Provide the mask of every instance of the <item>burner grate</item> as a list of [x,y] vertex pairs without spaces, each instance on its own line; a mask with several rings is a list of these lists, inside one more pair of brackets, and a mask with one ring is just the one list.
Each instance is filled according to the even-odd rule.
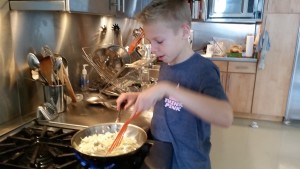
[[125,159],[122,158],[119,160],[107,162],[101,161],[86,160],[85,158],[81,158],[79,154],[71,147],[71,137],[79,130],[66,128],[41,125],[36,121],[33,122],[36,122],[29,126],[25,126],[13,134],[3,139],[0,143],[0,168],[11,169],[71,169],[69,168],[76,169],[139,169],[141,166],[145,157],[149,152],[149,150],[152,145],[148,144],[143,145],[140,151],[139,151],[132,156]]
[[36,124],[24,128],[16,134],[9,136],[0,143],[0,168],[8,168],[6,169],[15,168],[15,169],[22,168],[57,169],[70,168],[74,168],[79,165],[78,161],[77,161],[72,148],[70,144],[72,136],[79,130],[59,128],[48,126]]

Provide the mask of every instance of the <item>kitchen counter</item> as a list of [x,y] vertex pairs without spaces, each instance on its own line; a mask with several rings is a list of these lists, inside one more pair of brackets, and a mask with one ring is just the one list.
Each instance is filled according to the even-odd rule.
[[[55,119],[51,121],[46,121],[51,124],[62,125],[67,125],[81,127],[86,127],[94,125],[101,123],[108,123],[115,122],[117,117],[118,112],[115,110],[107,108],[101,105],[92,105],[83,100],[79,102],[75,103],[70,103],[66,112],[60,113],[58,118]],[[146,131],[149,130],[150,123],[152,118],[152,111],[144,111],[138,118],[130,123],[138,126],[142,128]],[[120,121],[121,123],[125,122],[130,116],[132,114],[128,111],[123,111],[121,112]]]
[[228,61],[243,62],[257,62],[257,59],[253,58],[242,58],[228,57],[212,57],[208,59],[210,59],[211,60],[224,61]]
[[239,57],[228,57],[226,56],[222,57],[214,55],[212,57],[208,57],[207,55],[200,53],[202,52],[196,52],[198,53],[204,57],[210,59],[210,60],[225,61],[229,61],[244,62],[257,62],[257,59],[255,58]]
[[[55,119],[51,121],[39,120],[39,123],[43,124],[47,124],[57,126],[70,127],[68,128],[80,129],[84,128],[101,123],[108,123],[115,122],[118,112],[115,110],[109,109],[101,105],[92,105],[83,100],[83,101],[68,104],[66,112],[59,113],[59,116]],[[16,118],[13,120],[0,125],[0,136],[1,136],[30,122],[36,118],[36,113],[31,113],[24,116]],[[152,117],[152,111],[146,111],[141,114],[138,118],[130,123],[138,126],[142,128],[146,131],[149,130],[150,125]],[[121,112],[120,122],[122,123],[126,121],[130,116],[130,112],[126,111]]]

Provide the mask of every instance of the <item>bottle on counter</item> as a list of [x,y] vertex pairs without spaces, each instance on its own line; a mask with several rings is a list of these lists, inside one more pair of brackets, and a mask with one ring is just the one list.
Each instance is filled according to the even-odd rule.
[[81,90],[84,92],[88,90],[89,85],[89,81],[87,72],[86,67],[89,65],[87,64],[83,64],[82,75],[81,73],[80,84]]

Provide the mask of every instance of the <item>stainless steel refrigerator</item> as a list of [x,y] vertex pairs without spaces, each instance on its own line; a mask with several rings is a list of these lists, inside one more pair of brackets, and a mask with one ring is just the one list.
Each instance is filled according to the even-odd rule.
[[295,55],[294,65],[291,79],[291,83],[289,92],[287,105],[286,110],[285,118],[284,122],[287,124],[291,123],[290,122],[295,120],[296,121],[300,120],[300,28],[299,26],[297,45]]

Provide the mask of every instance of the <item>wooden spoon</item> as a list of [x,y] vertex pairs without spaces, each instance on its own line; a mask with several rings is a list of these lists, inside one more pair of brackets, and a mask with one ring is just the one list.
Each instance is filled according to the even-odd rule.
[[40,60],[40,71],[44,76],[49,83],[51,85],[53,81],[52,82],[52,78],[53,66],[52,61],[50,56],[47,56]]
[[73,89],[69,79],[66,72],[64,65],[62,63],[61,68],[63,72],[63,78],[65,82],[67,91],[68,91],[70,98],[71,96],[72,102],[77,102],[76,100],[76,96]]

